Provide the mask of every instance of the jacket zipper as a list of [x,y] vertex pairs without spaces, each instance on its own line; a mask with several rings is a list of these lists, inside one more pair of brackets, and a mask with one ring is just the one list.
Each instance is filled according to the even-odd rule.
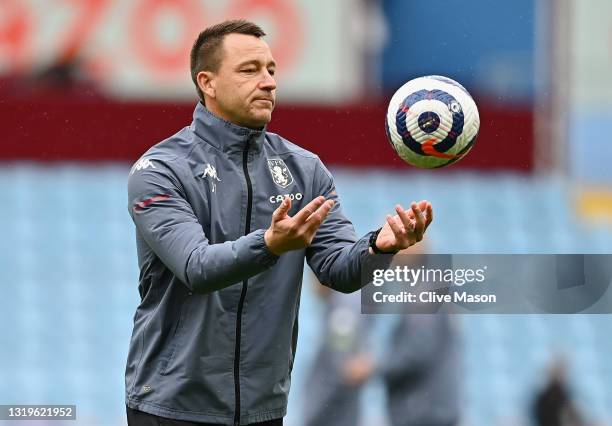
[[[241,332],[242,312],[248,285],[248,280],[244,280],[242,284],[242,289],[237,311],[236,332],[235,346],[234,365],[235,402],[235,407],[234,426],[240,426],[240,413],[241,409],[240,402],[240,389],[239,372],[241,341]],[[247,144],[243,154],[243,170],[247,185],[247,208],[245,224],[245,235],[250,234],[250,226],[252,210],[252,186],[248,170],[248,155],[249,143],[247,140]]]

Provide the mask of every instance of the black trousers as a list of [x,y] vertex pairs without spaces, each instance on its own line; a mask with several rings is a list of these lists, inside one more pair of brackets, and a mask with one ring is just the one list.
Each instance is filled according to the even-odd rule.
[[[221,426],[217,424],[205,423],[201,423],[164,418],[126,407],[127,413],[128,426]],[[283,418],[252,424],[254,426],[283,426]]]

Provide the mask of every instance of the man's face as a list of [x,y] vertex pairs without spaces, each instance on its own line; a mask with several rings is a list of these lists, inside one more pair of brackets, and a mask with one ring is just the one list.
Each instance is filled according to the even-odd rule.
[[274,77],[276,65],[268,45],[265,41],[254,36],[239,34],[229,34],[224,39],[222,47],[223,54],[220,66],[217,72],[210,74],[210,86],[213,91],[204,91],[207,95],[206,102],[208,108],[214,113],[226,120],[241,126],[253,128],[260,128],[270,122],[275,103],[275,95],[276,83]]

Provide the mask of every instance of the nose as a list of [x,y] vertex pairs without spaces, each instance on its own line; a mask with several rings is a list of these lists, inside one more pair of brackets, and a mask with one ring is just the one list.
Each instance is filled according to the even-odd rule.
[[264,70],[262,78],[260,81],[259,86],[260,89],[263,90],[271,91],[276,89],[276,82],[273,76],[266,70]]

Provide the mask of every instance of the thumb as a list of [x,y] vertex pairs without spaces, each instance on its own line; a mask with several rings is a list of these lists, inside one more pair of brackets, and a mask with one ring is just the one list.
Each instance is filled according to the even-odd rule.
[[291,207],[291,200],[287,197],[285,197],[278,208],[273,212],[272,218],[273,222],[275,222],[283,219],[287,214],[287,213]]

